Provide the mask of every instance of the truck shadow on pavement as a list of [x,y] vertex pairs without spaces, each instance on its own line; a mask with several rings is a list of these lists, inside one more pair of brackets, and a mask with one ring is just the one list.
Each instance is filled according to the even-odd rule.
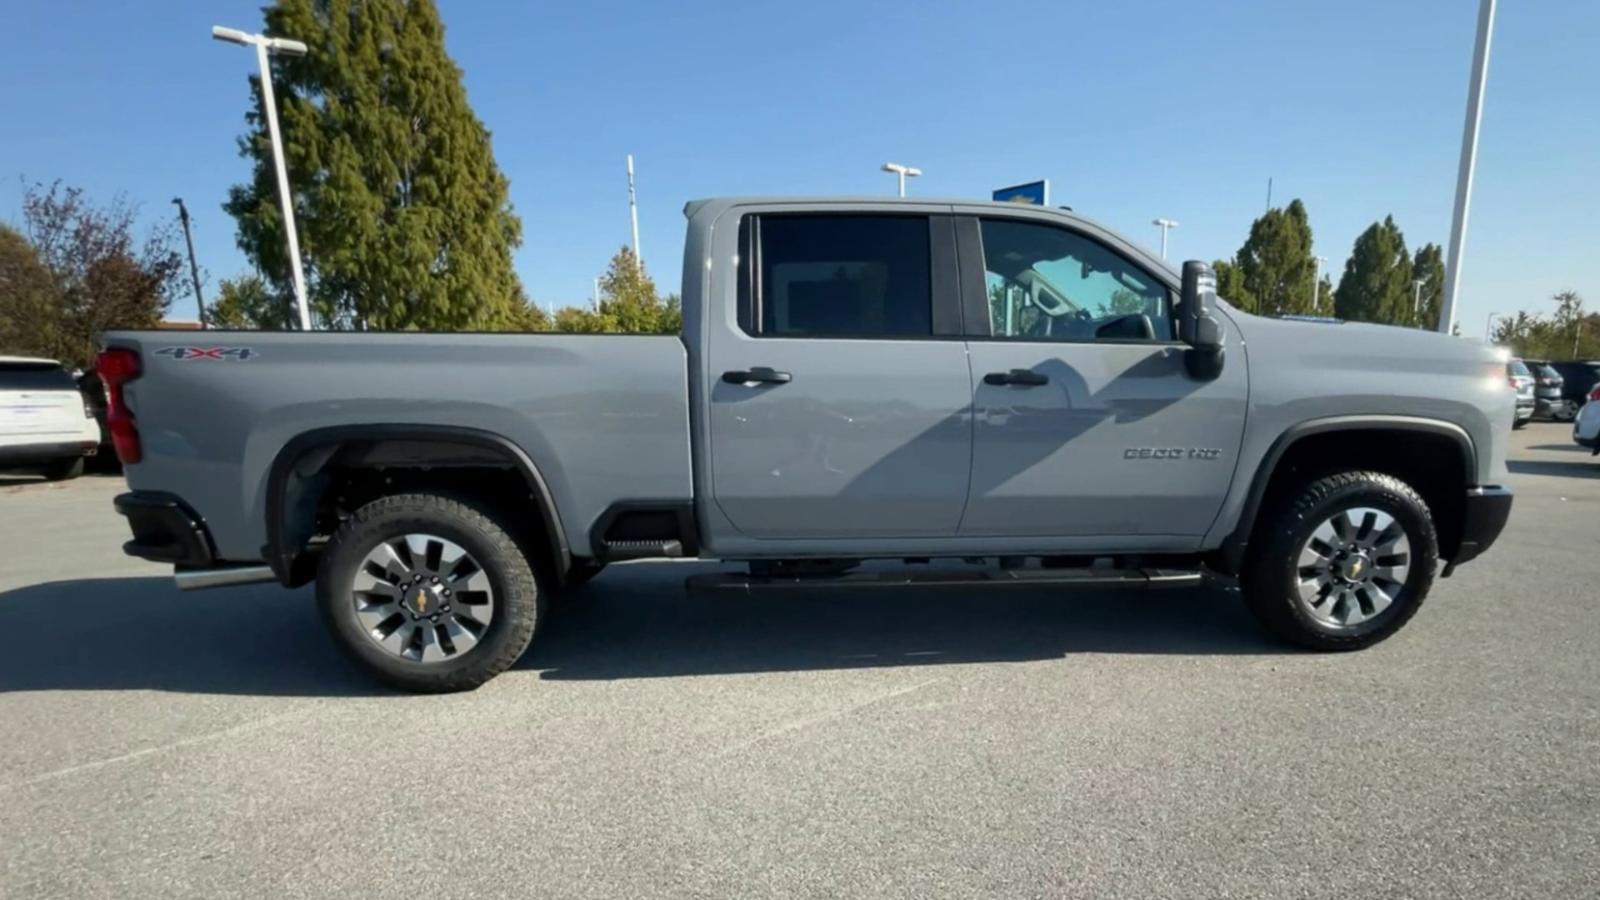
[[1588,455],[1590,451],[1585,450],[1582,457],[1554,460],[1509,459],[1506,463],[1507,469],[1512,473],[1522,475],[1542,475],[1587,478],[1600,478],[1600,460]]
[[1286,653],[1263,635],[1236,594],[1218,589],[1135,592],[1072,592],[1010,588],[987,591],[915,588],[870,588],[752,593],[685,593],[681,582],[690,565],[615,566],[572,597],[561,599],[518,668],[540,670],[546,680],[617,679],[852,668],[1049,660],[1080,652],[1200,655]]
[[[1285,652],[1261,634],[1236,595],[1215,589],[1108,593],[1058,593],[1037,589],[980,592],[900,588],[766,593],[752,596],[686,593],[681,582],[688,571],[710,571],[711,565],[637,564],[613,567],[580,592],[554,602],[533,645],[515,669],[538,671],[545,680],[586,680],[1057,659],[1076,652],[1213,655]],[[289,592],[268,584],[185,595],[163,576],[74,580],[32,585],[0,593],[0,609],[16,638],[0,658],[0,692],[51,690],[133,690],[290,696],[379,696],[391,693],[346,661],[325,633],[309,590]]]
[[62,581],[28,586],[0,593],[0,613],[12,621],[14,639],[0,656],[0,692],[39,690],[155,690],[191,693],[336,696],[382,694],[386,692],[345,661],[325,633],[308,590],[287,592],[271,584],[189,594],[178,591],[169,577],[134,577]]

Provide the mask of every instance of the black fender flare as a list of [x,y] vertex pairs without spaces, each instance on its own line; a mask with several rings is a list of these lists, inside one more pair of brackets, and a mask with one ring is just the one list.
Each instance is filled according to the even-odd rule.
[[1475,445],[1466,430],[1452,422],[1429,418],[1386,415],[1347,415],[1308,420],[1288,427],[1277,437],[1264,455],[1253,476],[1241,511],[1232,531],[1223,540],[1220,550],[1222,566],[1227,573],[1236,574],[1240,571],[1249,541],[1271,480],[1288,449],[1301,439],[1314,435],[1340,431],[1393,430],[1428,433],[1448,438],[1455,443],[1461,454],[1461,460],[1468,485],[1476,481],[1477,457]]
[[297,499],[288,497],[290,481],[302,461],[311,460],[319,472],[344,444],[407,440],[436,441],[479,447],[506,458],[518,470],[535,496],[551,552],[559,571],[553,574],[559,582],[571,566],[571,550],[547,482],[533,460],[512,440],[496,433],[470,427],[426,424],[366,424],[325,427],[304,432],[287,441],[279,450],[268,469],[265,502],[265,543],[262,556],[282,584],[294,586],[308,582],[313,575],[297,562],[303,557],[303,542],[290,532],[289,516]]

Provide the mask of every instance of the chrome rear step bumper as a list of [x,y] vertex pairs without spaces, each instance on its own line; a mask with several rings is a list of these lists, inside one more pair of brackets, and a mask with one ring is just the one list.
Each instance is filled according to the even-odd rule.
[[187,591],[256,583],[275,582],[279,579],[267,565],[253,565],[234,567],[178,570],[174,574],[174,581],[179,589]]

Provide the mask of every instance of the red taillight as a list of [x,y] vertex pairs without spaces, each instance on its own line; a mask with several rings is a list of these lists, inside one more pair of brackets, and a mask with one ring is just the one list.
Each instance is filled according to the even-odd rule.
[[1510,387],[1517,390],[1518,386],[1516,376],[1507,374],[1507,382]]
[[1590,401],[1600,402],[1600,384],[1598,384],[1587,394],[1587,399]]
[[139,463],[142,458],[142,449],[135,419],[125,404],[123,386],[141,375],[140,358],[135,351],[124,348],[111,348],[101,352],[97,359],[96,370],[106,389],[106,423],[118,458],[125,464]]

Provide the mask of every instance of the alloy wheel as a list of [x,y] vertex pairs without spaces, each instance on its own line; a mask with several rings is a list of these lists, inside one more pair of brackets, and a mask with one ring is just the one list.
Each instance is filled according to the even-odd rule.
[[415,662],[430,663],[456,658],[470,651],[487,630],[495,612],[495,596],[490,580],[482,566],[462,546],[437,535],[412,533],[385,539],[366,554],[352,581],[352,599],[359,624],[367,637],[392,655]]
[[1405,584],[1410,571],[1410,539],[1401,523],[1391,514],[1368,506],[1337,511],[1319,525],[1305,541],[1297,558],[1297,596],[1302,609],[1322,624],[1338,628],[1356,626],[1377,617],[1395,601]]

